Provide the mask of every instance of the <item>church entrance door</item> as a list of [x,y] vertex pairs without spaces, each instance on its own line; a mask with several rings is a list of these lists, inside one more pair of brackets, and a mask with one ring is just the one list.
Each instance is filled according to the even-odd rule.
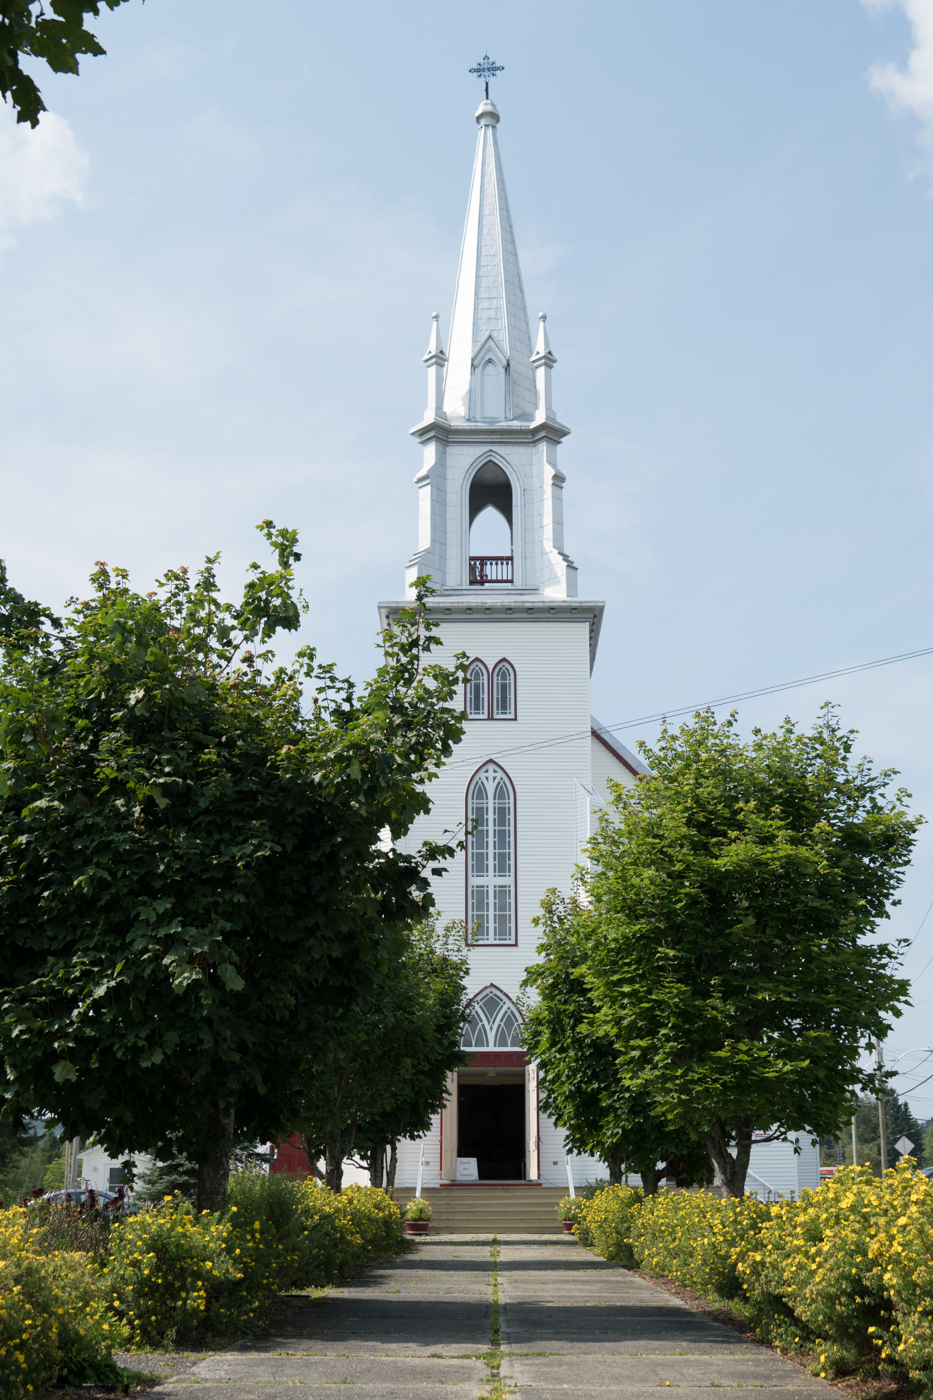
[[476,1159],[479,1181],[519,1181],[527,1178],[525,1115],[525,1088],[523,1083],[468,1083],[461,1074],[458,1090],[458,1157]]

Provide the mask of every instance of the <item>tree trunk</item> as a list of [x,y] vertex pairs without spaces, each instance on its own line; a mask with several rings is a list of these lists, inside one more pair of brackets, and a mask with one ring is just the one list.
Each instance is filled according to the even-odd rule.
[[335,1193],[340,1193],[342,1189],[343,1165],[344,1156],[341,1130],[337,1129],[327,1134],[325,1141],[325,1186]]
[[622,1185],[624,1162],[622,1158],[613,1157],[606,1158],[609,1175],[610,1185]]
[[640,1167],[639,1171],[645,1196],[652,1196],[657,1193],[660,1180],[665,1173],[666,1168],[658,1169],[654,1162],[648,1165]]
[[369,1156],[369,1169],[371,1186],[379,1188],[383,1186],[385,1171],[385,1147],[381,1146],[372,1150]]
[[316,1144],[312,1144],[310,1140],[301,1134],[301,1145],[307,1161],[310,1174],[319,1181],[324,1182],[324,1174],[317,1165],[318,1159]]
[[397,1166],[397,1157],[398,1139],[392,1139],[390,1146],[390,1150],[386,1182],[386,1189],[394,1192]]
[[[733,1131],[729,1133],[721,1120],[716,1120],[701,1136],[706,1144],[712,1162],[729,1198],[740,1198],[744,1196],[752,1143],[753,1123],[747,1115],[735,1124]],[[734,1157],[729,1149],[730,1139],[737,1149]]]
[[226,1203],[234,1126],[234,1111],[231,1107],[225,1115],[216,1109],[206,1123],[206,1148],[208,1155],[198,1163],[198,1174],[197,1210],[218,1212],[223,1210]]

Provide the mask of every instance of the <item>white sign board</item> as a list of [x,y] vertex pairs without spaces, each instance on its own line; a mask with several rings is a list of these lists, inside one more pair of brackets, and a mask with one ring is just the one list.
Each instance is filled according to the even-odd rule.
[[477,1159],[471,1158],[462,1158],[458,1157],[456,1160],[456,1179],[459,1181],[478,1181],[478,1172]]
[[894,1145],[898,1152],[904,1155],[909,1154],[914,1148],[915,1144],[906,1136],[902,1136]]

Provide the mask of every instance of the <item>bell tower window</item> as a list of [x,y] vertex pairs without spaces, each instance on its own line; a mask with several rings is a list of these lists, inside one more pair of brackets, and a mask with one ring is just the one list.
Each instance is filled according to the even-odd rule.
[[478,944],[515,944],[514,873],[514,802],[511,782],[505,772],[495,764],[488,763],[476,774],[470,786],[467,805],[470,830],[467,858],[468,878],[467,922],[471,940]]
[[512,486],[508,476],[497,463],[491,461],[482,464],[471,479],[469,491],[470,563],[469,584],[474,585],[512,583],[514,579],[513,566],[513,509]]

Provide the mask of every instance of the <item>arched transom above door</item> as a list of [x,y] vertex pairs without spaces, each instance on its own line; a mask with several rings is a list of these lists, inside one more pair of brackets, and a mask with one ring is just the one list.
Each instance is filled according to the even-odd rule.
[[474,1050],[485,1049],[507,1050],[521,1049],[520,1031],[521,1021],[513,1005],[504,995],[494,988],[489,988],[477,995],[472,1004],[470,1016],[463,1030],[461,1041],[461,1048]]

